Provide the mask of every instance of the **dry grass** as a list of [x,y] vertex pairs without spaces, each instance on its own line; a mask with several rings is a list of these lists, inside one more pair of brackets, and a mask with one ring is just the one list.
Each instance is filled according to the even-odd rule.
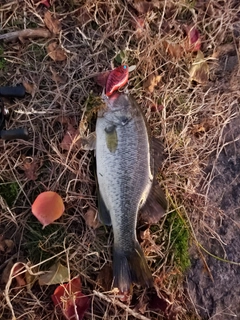
[[[163,139],[167,156],[161,169],[162,184],[167,192],[170,203],[170,210],[184,219],[183,226],[187,227],[190,220],[196,234],[205,232],[206,222],[209,217],[207,197],[211,176],[205,176],[204,169],[211,154],[219,151],[223,128],[235,116],[239,93],[236,86],[228,86],[237,82],[237,70],[224,76],[228,83],[217,74],[218,60],[209,59],[212,79],[205,85],[194,85],[189,82],[189,68],[195,55],[189,52],[177,59],[168,54],[164,45],[165,40],[179,43],[184,37],[181,24],[196,25],[202,35],[204,56],[209,58],[223,45],[231,43],[238,48],[238,40],[235,36],[239,15],[237,1],[209,1],[207,6],[204,1],[158,1],[159,8],[155,7],[145,15],[145,28],[137,35],[136,26],[136,11],[131,4],[136,2],[115,0],[109,1],[55,1],[51,8],[62,25],[62,32],[55,38],[67,52],[67,59],[63,62],[54,62],[47,54],[46,48],[51,39],[26,40],[22,43],[18,42],[1,44],[5,63],[0,71],[1,85],[14,85],[23,81],[34,84],[36,91],[33,96],[27,94],[24,99],[12,101],[8,107],[14,111],[7,128],[26,126],[30,133],[29,141],[0,142],[0,168],[1,186],[17,182],[16,195],[10,206],[1,197],[0,234],[14,241],[13,251],[0,255],[0,272],[4,270],[9,260],[30,262],[31,267],[41,262],[40,269],[46,269],[58,258],[64,264],[68,263],[72,275],[81,274],[84,293],[92,297],[91,307],[85,319],[164,319],[162,314],[147,309],[143,316],[142,312],[151,293],[135,288],[132,306],[128,307],[111,299],[105,288],[100,286],[98,275],[103,268],[111,263],[111,248],[112,232],[102,227],[93,230],[85,225],[84,215],[89,207],[96,208],[96,196],[93,159],[90,153],[73,148],[68,151],[62,150],[60,146],[66,127],[55,119],[66,117],[78,125],[84,109],[93,103],[102,90],[93,81],[94,75],[117,65],[120,53],[124,56],[123,62],[137,65],[136,71],[131,75],[129,88],[144,110],[153,133]],[[172,249],[176,240],[171,236],[175,221],[165,217],[158,226],[152,226],[150,235],[144,237],[143,245],[154,275],[158,294],[170,301],[173,318],[196,319],[197,315],[187,310],[181,269]],[[8,297],[17,319],[62,319],[61,314],[55,314],[50,297],[56,286],[42,287],[35,284],[30,291],[25,288],[8,290]],[[32,0],[18,1],[4,1],[0,9],[0,24],[5,33],[28,28],[43,27],[43,9],[35,6]],[[59,221],[43,230],[31,213],[31,204],[37,195],[44,190],[54,190],[62,196],[66,205],[66,213]],[[12,314],[2,283],[0,289],[0,313],[2,319],[10,319]],[[160,85],[150,94],[142,86],[148,76],[156,72],[162,75]],[[27,179],[23,167],[25,157],[36,163],[37,179],[33,181]],[[151,112],[152,104],[164,105],[163,111]],[[94,131],[94,117],[88,129]],[[58,76],[57,82],[52,77],[56,72]]]

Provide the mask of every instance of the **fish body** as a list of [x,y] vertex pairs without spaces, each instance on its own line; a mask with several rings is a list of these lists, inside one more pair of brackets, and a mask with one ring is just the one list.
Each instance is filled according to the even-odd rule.
[[99,112],[96,125],[96,153],[97,175],[99,190],[99,212],[102,222],[113,227],[114,240],[113,251],[113,266],[114,286],[119,288],[120,292],[129,292],[132,282],[148,287],[153,284],[152,276],[147,264],[142,250],[137,240],[136,233],[136,228],[138,212],[145,204],[153,184],[153,167],[151,159],[151,140],[144,116],[136,102],[132,97],[124,93],[115,92],[109,97],[105,96],[106,108]]

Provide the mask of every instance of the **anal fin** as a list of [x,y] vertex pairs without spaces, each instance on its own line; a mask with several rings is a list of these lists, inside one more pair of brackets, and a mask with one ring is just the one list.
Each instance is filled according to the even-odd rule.
[[110,213],[106,206],[104,201],[99,190],[98,197],[98,206],[99,216],[99,220],[104,224],[108,226],[111,226],[111,220]]
[[139,214],[140,220],[141,221],[145,223],[153,224],[158,223],[159,220],[163,217],[166,212],[168,208],[168,203],[167,201],[164,193],[157,181],[154,181],[152,188],[146,201],[143,206],[140,210]]

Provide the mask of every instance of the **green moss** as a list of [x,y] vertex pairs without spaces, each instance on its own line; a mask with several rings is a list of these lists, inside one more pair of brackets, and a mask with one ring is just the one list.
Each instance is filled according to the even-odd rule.
[[[60,225],[56,224],[52,224],[48,226],[46,226],[43,230],[42,226],[36,219],[33,215],[30,215],[27,224],[27,228],[26,228],[23,236],[24,238],[24,243],[23,248],[26,252],[27,257],[31,262],[35,264],[46,260],[52,257],[63,250],[63,244],[65,236],[66,236],[65,231]],[[41,269],[46,270],[53,264],[55,259],[52,259],[40,266]]]
[[4,50],[2,46],[0,46],[0,70],[4,70],[6,66],[6,61],[3,56]]
[[187,228],[185,223],[183,220],[176,211],[173,211],[173,212],[169,214],[167,218],[165,223],[164,228],[166,228],[169,233],[171,250],[172,250],[173,254],[173,258],[174,263],[178,269],[180,269],[183,273],[190,265],[190,261],[188,249],[189,249],[189,242],[190,236],[188,228]]
[[7,203],[8,206],[11,207],[15,201],[17,197],[19,190],[19,186],[17,182],[4,182],[0,183],[0,194],[4,199]]

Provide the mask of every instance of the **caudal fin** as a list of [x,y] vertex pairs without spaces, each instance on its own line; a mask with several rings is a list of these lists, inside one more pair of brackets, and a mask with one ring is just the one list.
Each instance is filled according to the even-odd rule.
[[113,267],[114,287],[117,287],[122,293],[129,292],[132,282],[143,286],[144,287],[149,287],[153,286],[153,280],[152,275],[148,266],[141,247],[139,243],[135,241],[133,250],[125,251],[122,250],[115,245],[113,249]]

